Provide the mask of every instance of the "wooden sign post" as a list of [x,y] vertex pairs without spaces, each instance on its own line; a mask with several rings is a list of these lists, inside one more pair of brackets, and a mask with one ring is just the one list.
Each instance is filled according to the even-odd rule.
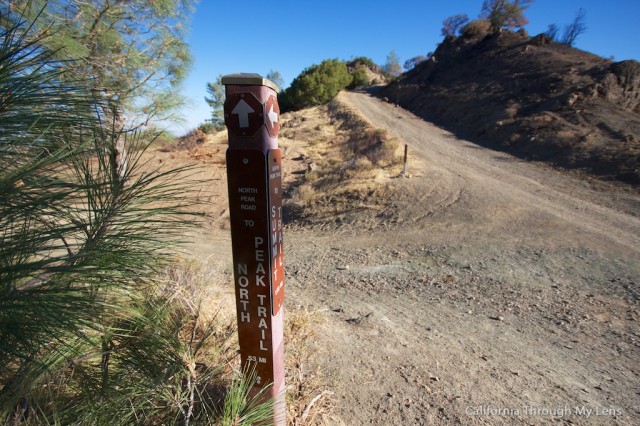
[[284,343],[283,339],[284,299],[284,262],[282,232],[282,186],[281,157],[277,138],[279,130],[280,113],[277,98],[277,85],[257,74],[233,74],[222,77],[226,93],[226,100],[224,105],[225,123],[228,129],[229,145],[226,155],[236,302],[241,363],[244,371],[255,371],[256,379],[253,394],[268,385],[268,396],[274,398],[274,425],[285,425],[286,420],[284,401]]

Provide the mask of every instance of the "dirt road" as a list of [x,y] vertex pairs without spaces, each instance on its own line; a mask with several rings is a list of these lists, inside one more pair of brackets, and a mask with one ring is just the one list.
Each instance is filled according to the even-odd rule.
[[[364,212],[348,222],[309,229],[290,229],[286,236],[287,302],[321,312],[315,344],[318,360],[330,383],[336,416],[326,416],[325,423],[396,425],[425,424],[640,424],[640,197],[636,190],[579,177],[473,145],[404,111],[361,92],[339,95],[379,128],[387,129],[409,146],[411,179],[394,179],[395,200],[384,210]],[[359,228],[365,217],[378,221],[378,227]]]
[[[484,424],[601,424],[640,425],[640,195],[638,191],[533,164],[465,141],[392,105],[362,93],[342,93],[339,101],[357,109],[377,128],[387,129],[409,147],[409,178],[383,178],[383,201],[357,199],[358,209],[343,209],[349,198],[338,199],[340,217],[330,216],[331,206],[324,205],[319,220],[306,222],[288,221],[285,231],[286,307],[300,306],[316,313],[317,327],[312,346],[327,388],[310,412],[314,423],[355,425]],[[201,177],[213,182],[199,193],[207,212],[209,231],[193,234],[190,251],[201,259],[219,264],[229,275],[231,264],[224,159],[225,142],[222,134],[206,146],[187,155],[205,164]],[[283,125],[291,135],[283,140],[285,183],[304,175],[306,168],[298,159],[321,142],[301,128]],[[316,110],[294,120],[331,142],[336,123]],[[157,162],[184,162],[187,153],[157,153]],[[315,365],[300,365],[300,374],[314,375]]]

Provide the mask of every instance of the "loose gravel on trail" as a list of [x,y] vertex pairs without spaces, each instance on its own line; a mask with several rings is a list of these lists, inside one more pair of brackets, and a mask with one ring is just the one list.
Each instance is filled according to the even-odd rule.
[[[321,316],[313,343],[315,361],[325,376],[327,393],[321,398],[331,400],[332,411],[315,415],[316,423],[355,425],[470,424],[594,424],[640,425],[640,196],[636,189],[530,163],[464,141],[400,108],[362,93],[342,93],[339,99],[358,110],[374,127],[388,130],[409,147],[409,178],[389,178],[385,185],[388,201],[369,205],[337,220],[288,221],[285,231],[286,306],[302,306]],[[230,268],[224,164],[212,160],[208,166],[213,177],[220,180],[212,188],[209,232],[195,236],[191,251],[206,259],[216,258]],[[285,173],[293,170],[291,155],[283,160]],[[290,154],[296,151],[295,140],[286,142]]]

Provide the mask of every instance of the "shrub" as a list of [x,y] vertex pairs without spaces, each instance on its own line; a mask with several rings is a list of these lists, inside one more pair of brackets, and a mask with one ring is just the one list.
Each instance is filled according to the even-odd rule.
[[397,160],[395,155],[395,151],[397,147],[396,141],[392,140],[387,132],[381,129],[378,129],[373,132],[370,132],[366,135],[364,147],[362,153],[372,164],[384,167],[394,164]]
[[337,59],[325,60],[318,65],[314,65],[306,69],[297,77],[293,81],[288,89],[284,91],[281,97],[281,109],[285,111],[294,110],[325,104],[334,98],[340,90],[344,89],[350,85],[352,81],[352,76],[348,71],[346,63]]
[[548,45],[554,41],[547,33],[540,33],[531,39],[531,43],[534,45],[540,46],[544,46]]
[[485,35],[491,32],[491,23],[486,19],[477,19],[470,22],[462,28],[461,32],[461,36],[470,38]]
[[207,138],[205,133],[198,128],[192,130],[188,133],[178,139],[178,144],[177,144],[180,149],[190,149],[205,143]]
[[369,78],[367,72],[363,69],[356,69],[352,74],[352,82],[349,87],[349,88],[353,88],[361,86],[366,86],[370,84]]
[[224,126],[221,126],[217,125],[210,121],[206,121],[198,126],[197,129],[207,135],[216,133],[221,130],[222,130]]
[[497,32],[506,27],[521,27],[529,23],[524,15],[524,11],[528,8],[533,0],[484,0],[482,8],[481,17],[486,19],[490,22],[493,32]]
[[309,207],[313,205],[317,201],[318,197],[317,193],[311,185],[307,184],[302,185],[295,190],[292,198],[294,203],[304,207]]
[[394,164],[396,161],[395,151],[397,147],[397,142],[389,136],[385,130],[379,129],[374,130],[367,130],[360,134],[358,138],[353,138],[349,140],[347,145],[353,159],[357,160],[361,158],[366,158],[372,164],[379,167],[386,167]]
[[375,64],[372,59],[362,56],[354,59],[350,62],[348,64],[349,67],[354,68],[362,67],[363,66],[373,70],[379,69],[378,65]]

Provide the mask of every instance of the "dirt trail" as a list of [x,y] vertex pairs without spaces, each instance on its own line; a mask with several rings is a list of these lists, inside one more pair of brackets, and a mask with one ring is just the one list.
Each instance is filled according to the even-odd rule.
[[[345,99],[359,109],[375,126],[389,129],[407,143],[412,150],[427,159],[429,168],[417,171],[423,175],[431,169],[455,175],[459,184],[476,198],[493,200],[501,204],[521,205],[536,215],[550,215],[572,226],[595,233],[598,237],[611,238],[613,243],[626,245],[631,249],[638,249],[640,245],[640,212],[637,194],[611,191],[614,187],[597,181],[584,181],[550,169],[539,164],[532,164],[502,153],[481,147],[470,142],[458,139],[450,133],[420,119],[402,108],[392,106],[364,94],[346,93]],[[452,192],[460,188],[451,188]]]
[[325,419],[327,423],[396,425],[421,424],[640,424],[640,198],[637,191],[561,172],[474,145],[414,116],[406,111],[360,92],[339,95],[379,128],[387,129],[409,146],[411,179],[395,179],[396,198],[387,211],[375,213],[381,227],[364,232],[355,221],[322,229],[294,229],[286,234],[287,302],[321,311],[323,320],[315,344],[319,362],[331,382],[336,415]]
[[[331,201],[351,216],[305,223],[289,222],[285,230],[286,307],[299,306],[317,312],[318,326],[312,346],[327,387],[312,411],[315,423],[355,425],[486,424],[603,424],[640,425],[640,196],[637,190],[534,164],[467,142],[394,106],[363,93],[341,93],[338,99],[360,111],[376,128],[386,129],[409,146],[409,179],[384,178],[381,202],[357,202],[360,208],[342,209],[349,198]],[[225,142],[221,136],[195,152],[157,153],[157,162],[179,163],[193,157],[206,165],[200,177],[215,181],[199,193],[207,214],[208,231],[193,235],[190,252],[229,271],[231,264],[224,159]],[[285,186],[306,173],[301,154],[332,135],[339,123],[329,124],[318,111],[295,119],[317,133],[311,134],[301,127],[287,126],[288,137],[282,136]],[[315,366],[300,366],[300,371],[312,376]],[[329,402],[334,406],[330,413],[322,410]]]

